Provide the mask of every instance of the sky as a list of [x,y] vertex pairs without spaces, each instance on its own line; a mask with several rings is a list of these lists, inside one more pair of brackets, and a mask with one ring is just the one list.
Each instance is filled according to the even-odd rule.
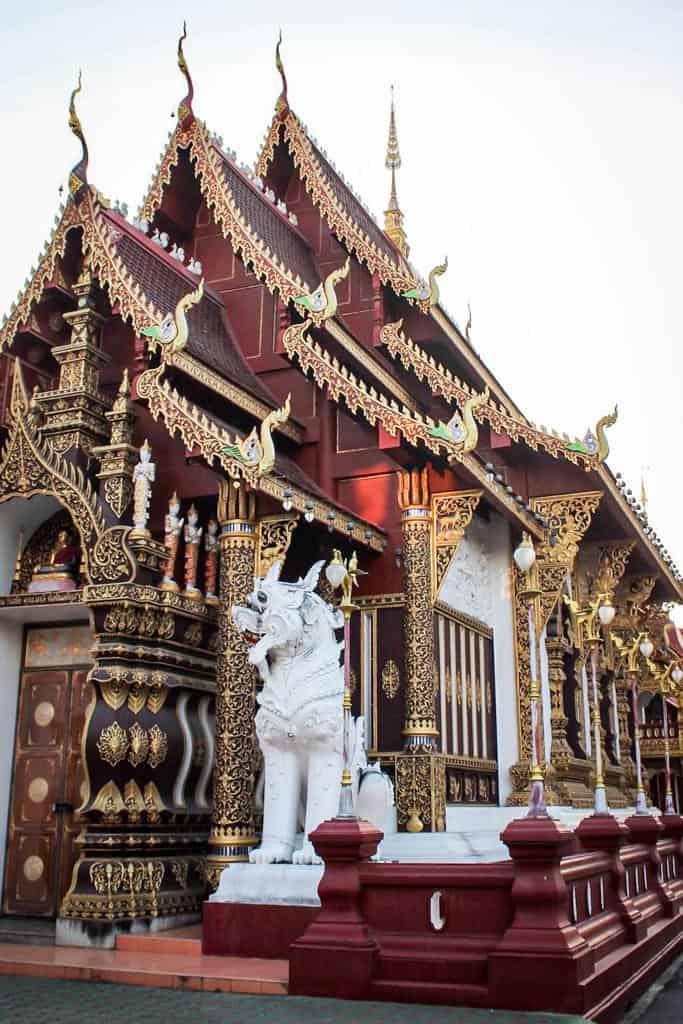
[[530,419],[579,436],[618,400],[620,419],[612,430],[610,463],[638,494],[644,471],[652,524],[683,569],[681,453],[683,369],[680,353],[680,248],[683,235],[683,4],[616,2],[438,2],[434,0],[331,4],[262,0],[257,4],[200,3],[37,3],[13,6],[3,15],[1,118],[5,140],[0,165],[5,231],[0,258],[0,310],[6,310],[37,258],[59,204],[58,191],[80,151],[67,126],[67,100],[80,66],[85,80],[78,108],[91,153],[89,178],[108,198],[125,200],[134,213],[164,146],[183,87],[174,51],[184,16],[188,18],[186,53],[195,84],[194,110],[247,163],[253,162],[279,90],[272,52],[281,26],[291,105],[379,219],[388,199],[388,172],[384,169],[390,83],[394,85],[401,157],[398,191],[414,265],[424,274],[448,254],[449,272],[440,280],[443,303],[462,325],[472,304],[472,344]]

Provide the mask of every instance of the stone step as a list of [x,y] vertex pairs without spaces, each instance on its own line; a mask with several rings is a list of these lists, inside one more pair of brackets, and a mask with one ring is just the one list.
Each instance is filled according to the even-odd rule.
[[71,947],[50,947],[0,943],[0,974],[58,978],[88,981],[103,981],[124,984],[204,991],[283,995],[287,993],[289,964],[285,961],[263,960],[228,957],[208,957],[167,952],[160,955],[155,951],[138,951],[87,949]]

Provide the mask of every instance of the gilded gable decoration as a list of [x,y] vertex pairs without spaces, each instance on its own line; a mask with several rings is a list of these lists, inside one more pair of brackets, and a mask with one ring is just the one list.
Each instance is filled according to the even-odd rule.
[[89,574],[88,558],[106,527],[103,513],[90,483],[85,477],[82,471],[53,450],[41,437],[35,415],[30,406],[19,365],[15,363],[10,409],[10,432],[0,459],[0,503],[17,497],[28,498],[38,494],[52,494],[69,512],[80,537],[84,571]]
[[184,99],[180,101],[177,111],[178,124],[182,130],[188,130],[194,119],[194,114],[192,108],[192,102],[194,94],[194,89],[192,80],[184,53],[183,48],[183,44],[187,37],[186,21],[183,24],[183,31],[179,39],[177,53],[178,67],[186,79],[188,90],[187,94]]
[[291,543],[292,536],[299,520],[299,516],[291,513],[260,517],[257,532],[256,559],[256,575],[263,578],[275,562],[279,560],[284,562]]
[[437,594],[452,562],[461,541],[483,494],[482,490],[440,493],[432,495],[433,529],[432,558],[432,574],[433,594]]

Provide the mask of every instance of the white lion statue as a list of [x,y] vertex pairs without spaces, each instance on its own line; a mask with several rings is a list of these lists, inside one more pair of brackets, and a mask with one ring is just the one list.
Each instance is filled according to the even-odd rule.
[[[264,760],[263,833],[261,845],[250,853],[251,863],[321,863],[307,837],[321,822],[337,815],[343,762],[343,672],[339,659],[344,644],[338,642],[334,631],[344,626],[342,615],[314,592],[324,563],[319,560],[297,584],[279,581],[282,562],[275,562],[263,579],[256,578],[254,588],[247,601],[248,607],[233,606],[233,623],[251,645],[249,660],[258,670],[265,685],[257,698],[256,732]],[[354,780],[360,780],[360,792],[354,787],[357,807],[381,826],[393,801],[390,782],[384,774],[378,785],[379,766],[366,767],[362,725],[359,719],[355,727]],[[302,806],[305,810],[303,848],[294,850]],[[368,790],[360,775],[367,772]]]

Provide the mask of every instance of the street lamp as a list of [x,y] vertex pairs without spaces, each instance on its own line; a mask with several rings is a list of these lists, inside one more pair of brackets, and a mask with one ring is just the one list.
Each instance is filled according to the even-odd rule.
[[513,559],[524,581],[519,595],[528,602],[528,620],[530,671],[530,784],[528,817],[548,817],[548,812],[545,804],[543,771],[541,766],[543,759],[540,748],[541,734],[542,695],[537,670],[537,652],[536,601],[540,593],[535,576],[532,572],[536,561],[536,555],[532,540],[527,533],[523,533],[522,540],[513,553]]
[[[651,674],[658,687],[662,702],[663,729],[664,734],[665,772],[665,802],[664,813],[668,815],[676,814],[673,798],[671,784],[670,752],[668,726],[667,693],[672,693],[676,691],[678,683],[683,677],[683,672],[677,662],[673,661],[663,666],[657,664],[648,659],[647,663]],[[674,679],[674,673],[678,675]]]
[[601,628],[607,629],[615,618],[616,610],[609,594],[604,592],[598,594],[584,609],[580,609],[577,602],[565,596],[565,602],[568,606],[572,623],[572,630],[577,646],[583,647],[584,641],[588,646],[590,654],[593,704],[592,714],[594,735],[595,765],[594,814],[609,814],[603,770],[598,679],[598,659],[601,640]]
[[351,754],[351,725],[350,646],[350,618],[356,607],[352,601],[352,590],[357,584],[357,576],[362,573],[358,570],[357,556],[355,551],[348,560],[343,560],[340,550],[334,549],[332,559],[325,568],[326,579],[334,591],[341,588],[342,594],[339,606],[344,618],[344,660],[343,671],[344,685],[343,708],[343,766],[338,818],[355,818],[350,762]]
[[621,660],[625,664],[627,673],[630,677],[630,686],[633,721],[633,731],[636,768],[636,815],[648,815],[646,796],[642,779],[642,763],[640,743],[639,713],[638,700],[638,654],[647,661],[654,651],[654,646],[647,632],[636,634],[630,645],[626,645],[619,637],[614,637],[613,642]]

